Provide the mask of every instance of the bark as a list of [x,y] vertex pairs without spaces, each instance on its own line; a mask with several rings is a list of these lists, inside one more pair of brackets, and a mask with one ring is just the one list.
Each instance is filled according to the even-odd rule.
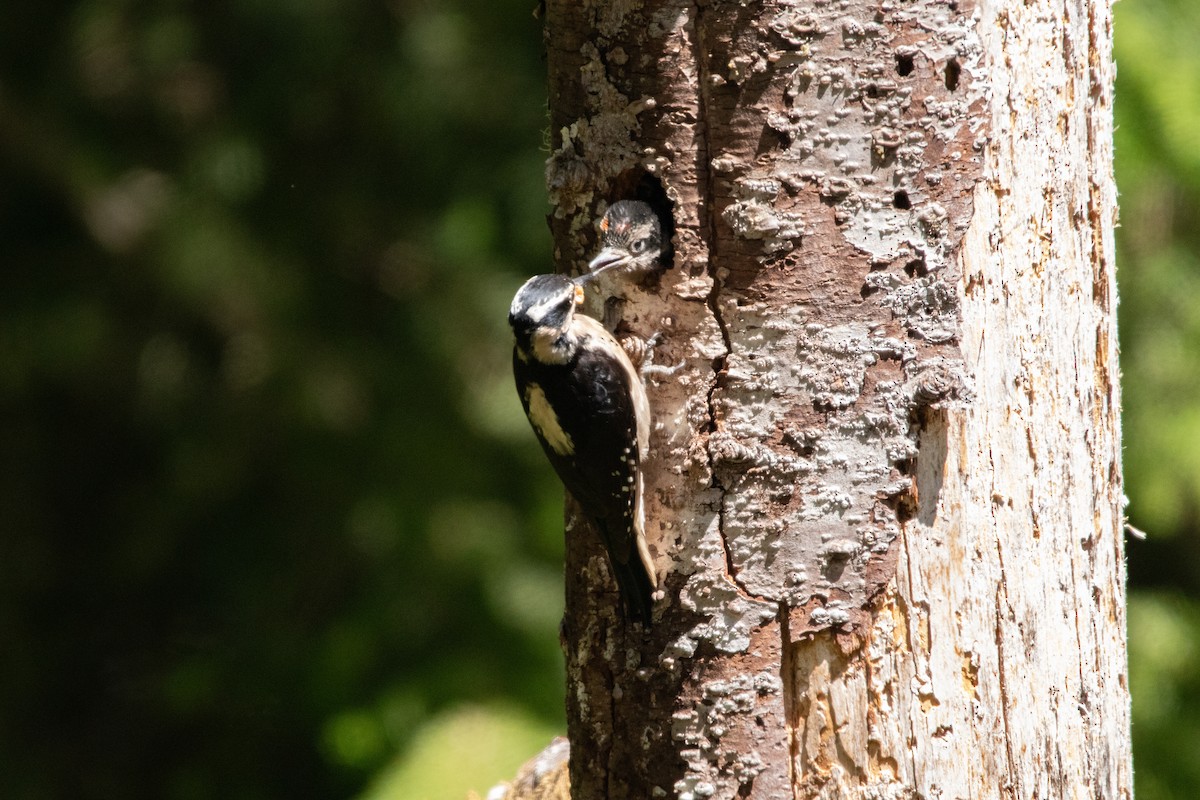
[[667,592],[651,633],[624,626],[596,535],[568,513],[566,649],[572,794],[579,798],[714,797],[1127,797],[1131,794],[1112,235],[1116,201],[1111,179],[1111,35],[1108,3],[1065,0],[817,0],[813,2],[669,2],[548,0],[546,10],[552,149],[547,171],[558,270],[577,273],[596,246],[595,222],[605,202],[637,196],[658,206],[673,224],[674,255],[662,279],[642,288],[609,284],[612,300],[592,312],[642,336],[665,334],[655,360],[685,365],[676,377],[649,385],[656,423],[648,472],[647,530]]
[[[488,792],[486,800],[570,800],[570,790],[568,768],[569,742],[559,736],[540,753],[525,763],[511,782],[499,784]],[[467,800],[477,800],[478,795],[471,795]]]

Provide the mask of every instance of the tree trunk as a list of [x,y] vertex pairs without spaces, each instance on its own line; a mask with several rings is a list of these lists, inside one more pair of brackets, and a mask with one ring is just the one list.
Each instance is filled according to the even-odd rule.
[[1114,798],[1131,796],[1115,318],[1109,5],[1061,0],[862,0],[670,2],[547,0],[552,150],[547,170],[558,270],[577,273],[596,246],[595,222],[606,201],[641,196],[671,218],[675,254],[661,280],[641,288],[608,283],[612,301],[592,312],[643,336],[665,334],[655,360],[685,365],[675,377],[649,383],[656,423],[647,475],[647,530],[667,592],[650,633],[625,625],[597,538],[568,511],[566,636],[571,789],[575,799],[849,797]]

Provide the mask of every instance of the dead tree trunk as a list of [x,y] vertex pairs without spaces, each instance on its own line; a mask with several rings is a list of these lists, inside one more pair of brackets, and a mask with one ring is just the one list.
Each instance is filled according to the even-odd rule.
[[596,244],[594,223],[605,201],[641,196],[672,217],[673,265],[653,287],[613,287],[606,318],[642,335],[665,334],[655,360],[687,364],[676,377],[649,386],[656,419],[648,477],[647,529],[667,591],[653,630],[645,637],[621,624],[606,564],[591,534],[568,535],[566,646],[572,794],[576,798],[1123,798],[1131,795],[1112,233],[1110,12],[1107,0],[777,0],[722,2],[546,0],[552,151],[547,170],[558,270],[577,273]]

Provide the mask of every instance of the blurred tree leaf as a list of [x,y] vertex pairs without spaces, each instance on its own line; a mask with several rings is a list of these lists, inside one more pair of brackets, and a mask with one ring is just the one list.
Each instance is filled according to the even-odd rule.
[[494,707],[460,707],[432,721],[421,730],[408,754],[386,770],[361,800],[437,800],[467,797],[470,791],[484,797],[491,787],[514,776],[521,765],[547,745],[556,732],[537,720],[510,708]]
[[9,4],[0,14],[0,241],[4,242],[0,295],[0,515],[6,527],[0,564],[0,634],[21,647],[0,665],[0,754],[10,766],[0,777],[3,796],[213,797],[346,796],[412,741],[413,733],[454,703],[519,704],[544,725],[561,721],[562,668],[554,631],[561,608],[561,495],[524,424],[509,382],[505,293],[549,262],[540,152],[545,100],[539,29],[524,3],[459,0],[441,4],[249,0],[198,5],[82,0],[74,3]]
[[1176,594],[1148,593],[1131,598],[1129,610],[1130,644],[1130,683],[1133,697],[1134,754],[1137,797],[1141,800],[1168,800],[1192,797],[1196,786],[1200,786],[1200,674],[1195,667],[1200,639],[1200,606]]
[[1116,55],[1118,63],[1116,157],[1117,180],[1121,191],[1122,225],[1118,232],[1121,305],[1120,312],[1125,403],[1124,426],[1131,517],[1135,524],[1159,536],[1195,534],[1196,511],[1200,508],[1200,462],[1191,443],[1200,441],[1200,417],[1195,412],[1200,391],[1200,307],[1193,300],[1200,288],[1200,229],[1193,223],[1200,208],[1200,64],[1194,42],[1200,29],[1200,6],[1180,0],[1141,0],[1115,5]]

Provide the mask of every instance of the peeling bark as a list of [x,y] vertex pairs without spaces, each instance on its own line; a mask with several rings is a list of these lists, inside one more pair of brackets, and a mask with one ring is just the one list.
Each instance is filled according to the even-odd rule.
[[655,361],[685,364],[675,377],[649,384],[656,424],[647,472],[647,531],[668,595],[649,634],[626,627],[596,537],[568,513],[566,648],[572,793],[575,798],[714,797],[1128,797],[1130,790],[1112,231],[1110,15],[1106,2],[941,0],[670,2],[547,0],[552,147],[547,169],[558,270],[578,273],[596,245],[595,222],[607,201],[640,196],[671,216],[673,263],[652,286],[606,285],[609,302],[591,312],[643,337],[663,333]]

